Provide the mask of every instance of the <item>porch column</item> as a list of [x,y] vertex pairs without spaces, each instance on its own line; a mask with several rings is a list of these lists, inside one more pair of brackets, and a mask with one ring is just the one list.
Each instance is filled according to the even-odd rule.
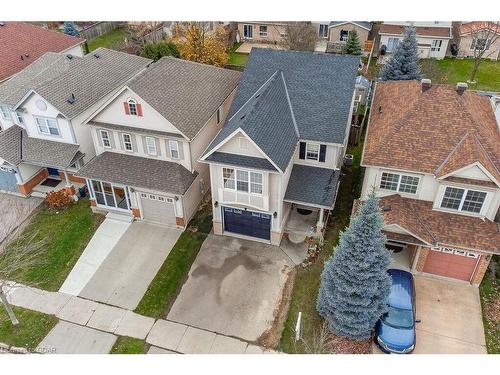
[[65,179],[66,185],[65,190],[66,188],[67,193],[72,195],[74,200],[77,201],[78,199],[77,194],[76,196],[76,191],[70,180],[66,170],[64,168],[63,172]]
[[321,208],[319,211],[319,215],[316,227],[316,233],[317,235],[321,235],[324,225],[324,209]]
[[69,179],[69,177],[66,170],[63,170],[64,178],[65,176],[66,187],[71,187],[71,183]]

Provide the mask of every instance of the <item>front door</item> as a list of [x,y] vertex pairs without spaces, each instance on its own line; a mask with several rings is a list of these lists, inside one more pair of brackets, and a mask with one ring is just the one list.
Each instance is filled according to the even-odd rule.
[[244,38],[248,39],[252,39],[253,37],[253,25],[244,25]]
[[59,170],[56,168],[47,168],[49,176],[51,177],[55,177],[59,178]]

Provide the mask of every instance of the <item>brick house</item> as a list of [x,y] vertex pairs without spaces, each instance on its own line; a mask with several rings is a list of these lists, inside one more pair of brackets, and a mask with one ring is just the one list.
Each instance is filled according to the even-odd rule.
[[377,83],[368,128],[362,163],[366,169],[361,197],[363,201],[373,188],[379,197],[385,225],[384,230],[388,240],[387,247],[393,251],[393,265],[417,273],[426,273],[469,282],[477,286],[481,282],[492,255],[500,253],[500,233],[498,224],[494,221],[500,207],[500,133],[490,101],[487,97],[467,91],[465,84],[451,85],[434,85],[428,80],[416,81],[390,81]]

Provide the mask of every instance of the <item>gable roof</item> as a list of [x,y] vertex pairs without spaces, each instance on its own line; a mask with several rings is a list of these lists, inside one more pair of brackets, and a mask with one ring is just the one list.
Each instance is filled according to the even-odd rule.
[[361,21],[331,21],[329,25],[329,28],[338,26],[344,24],[350,23],[356,25],[369,31],[372,27],[372,23],[371,22]]
[[[451,27],[444,27],[438,26],[434,27],[426,26],[418,26],[414,28],[417,36],[431,36],[452,39],[451,31]],[[401,25],[387,24],[385,23],[380,26],[379,33],[380,34],[403,35],[405,30],[405,26]]]
[[[44,81],[32,89],[60,111],[65,117],[72,119],[96,103],[142,70],[151,63],[150,59],[105,48],[100,48],[81,58],[73,58],[67,69],[61,71],[49,80]],[[76,101],[71,105],[68,100],[73,93]],[[23,102],[18,102],[18,106]]]
[[477,21],[473,22],[467,22],[461,23],[460,28],[460,35],[465,35],[469,34],[474,31],[484,30],[488,30],[493,33],[498,34],[500,34],[500,26],[497,22],[485,21]]
[[453,85],[434,85],[422,92],[421,83],[417,81],[388,81],[377,83],[369,123],[362,164],[433,174],[439,177],[478,161],[500,182],[500,132],[488,98],[469,91],[459,94]]
[[240,72],[165,56],[136,77],[128,84],[129,88],[137,94],[190,139],[194,138],[200,130],[236,87],[241,76]]
[[20,71],[36,60],[46,52],[62,52],[84,42],[84,39],[49,30],[35,25],[23,22],[4,22],[4,26],[0,26],[0,44],[3,50],[0,54],[0,81],[5,79]]

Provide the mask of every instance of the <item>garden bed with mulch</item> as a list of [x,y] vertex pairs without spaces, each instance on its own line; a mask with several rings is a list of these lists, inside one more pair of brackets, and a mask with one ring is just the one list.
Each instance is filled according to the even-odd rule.
[[331,354],[372,354],[372,340],[358,341],[338,336],[331,334]]

